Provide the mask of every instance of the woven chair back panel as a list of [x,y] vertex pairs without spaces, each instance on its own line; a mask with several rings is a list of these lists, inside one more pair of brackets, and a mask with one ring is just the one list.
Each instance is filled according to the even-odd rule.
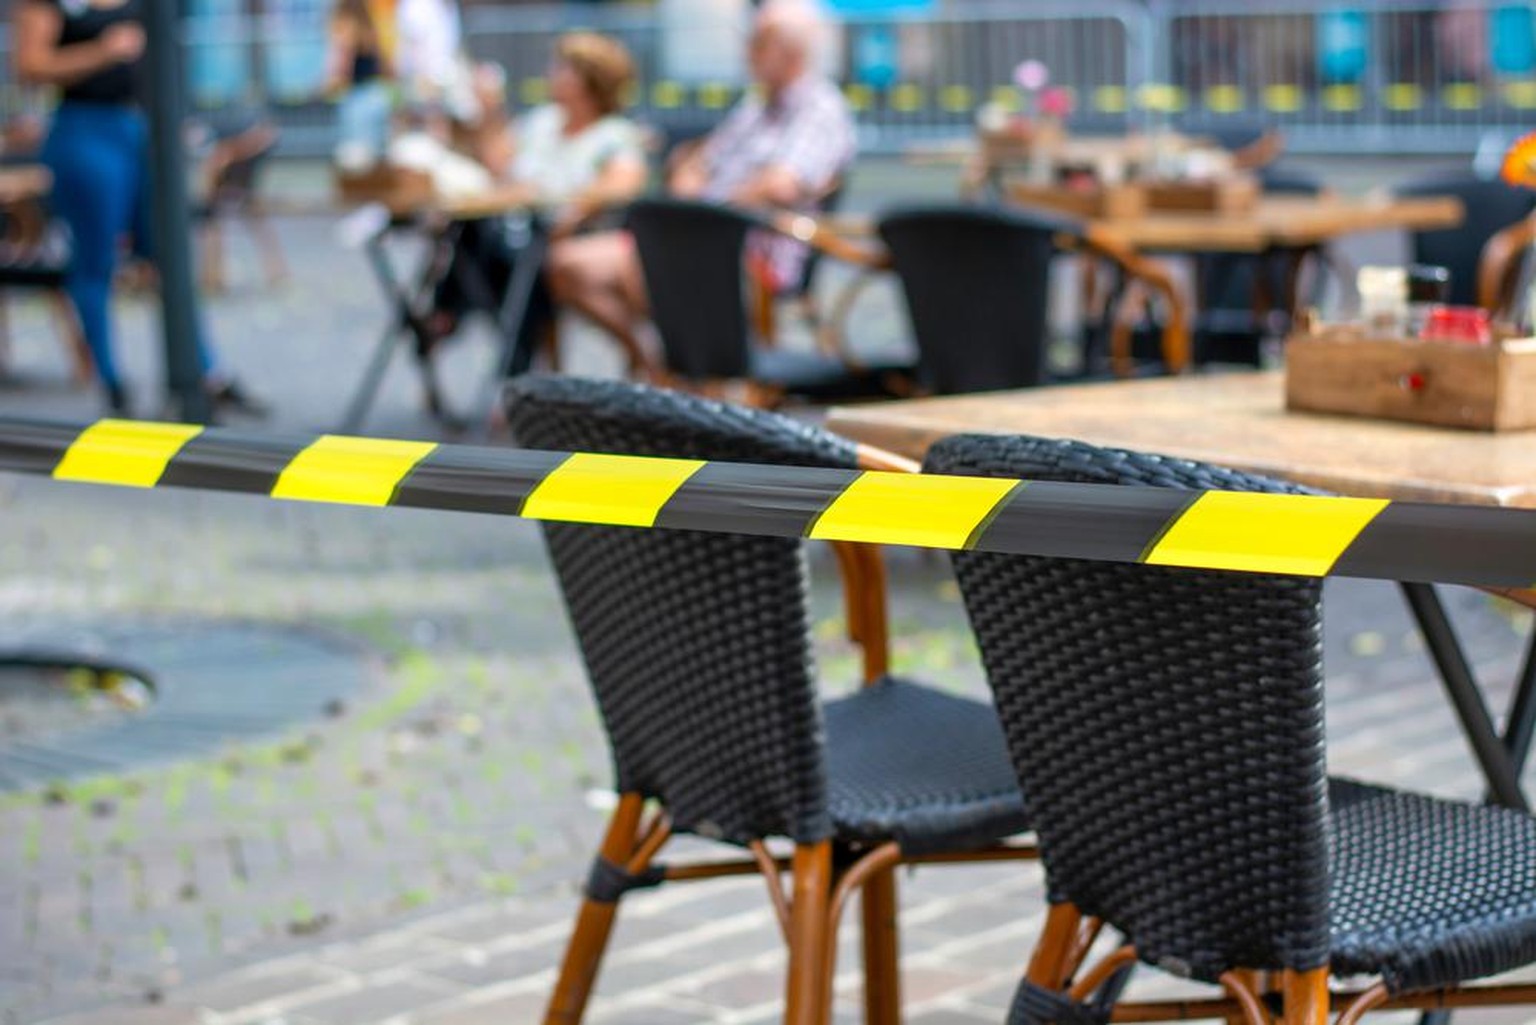
[[[1040,841],[1052,900],[1071,902],[1127,933],[1143,959],[1210,982],[1230,967],[1310,969],[1327,963],[1327,843],[1319,584],[1303,579],[980,553],[957,553],[955,568]],[[1060,481],[1242,490],[1292,490],[1283,484],[1190,463],[1032,438],[960,437],[940,442],[928,456],[929,470]]]
[[[618,787],[662,799],[678,829],[741,843],[772,834],[813,842],[829,834],[823,730],[809,640],[806,575],[801,544],[794,540],[662,530],[551,524],[545,527],[550,552],[613,750]],[[519,443],[529,448],[851,468],[855,461],[852,445],[783,417],[614,382],[524,377],[510,387],[509,420]]]
[[675,374],[694,379],[733,379],[750,374],[750,330],[744,289],[743,252],[752,222],[740,213],[721,206],[681,200],[648,199],[635,202],[628,211],[627,225],[635,241],[645,281],[652,319],[660,336],[667,368]]

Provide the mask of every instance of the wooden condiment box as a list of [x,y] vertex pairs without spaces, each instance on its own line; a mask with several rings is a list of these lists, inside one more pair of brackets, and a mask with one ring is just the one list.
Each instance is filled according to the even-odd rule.
[[1536,429],[1536,338],[1502,338],[1487,346],[1448,342],[1422,341],[1368,334],[1361,328],[1329,327],[1291,337],[1286,346],[1286,401],[1288,409],[1336,413],[1487,431]]

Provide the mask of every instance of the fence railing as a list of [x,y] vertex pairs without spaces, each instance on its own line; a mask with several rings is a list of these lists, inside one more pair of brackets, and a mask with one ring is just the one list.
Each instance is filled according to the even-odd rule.
[[[1279,126],[1295,150],[1344,153],[1372,151],[1467,152],[1491,133],[1512,134],[1536,123],[1536,7],[1504,0],[1031,0],[953,0],[908,13],[848,16],[839,22],[830,55],[869,151],[897,151],[919,141],[961,136],[969,131],[981,102],[1019,110],[1028,100],[1013,79],[1024,60],[1039,59],[1074,100],[1073,128],[1086,132],[1111,132],[1163,119],[1200,133]],[[715,122],[746,88],[740,60],[746,25],[709,15],[713,5],[661,0],[655,8],[566,4],[473,7],[465,14],[466,41],[472,55],[507,67],[514,104],[529,105],[545,98],[547,54],[556,35],[581,26],[623,38],[638,61],[635,115],[666,129],[689,134]],[[329,0],[266,0],[259,15],[245,13],[249,0],[196,0],[186,26],[188,86],[193,107],[210,112],[236,105],[260,105],[278,120],[289,152],[322,153],[331,145],[333,112],[322,96]],[[11,86],[0,92],[0,114],[13,114],[37,102]],[[0,56],[9,56],[9,36],[0,31]]]

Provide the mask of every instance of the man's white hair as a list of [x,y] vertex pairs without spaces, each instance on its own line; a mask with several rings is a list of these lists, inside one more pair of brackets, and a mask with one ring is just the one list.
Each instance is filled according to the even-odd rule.
[[829,22],[821,5],[814,0],[764,0],[757,12],[756,25],[759,29],[770,27],[814,64],[819,57],[829,35]]

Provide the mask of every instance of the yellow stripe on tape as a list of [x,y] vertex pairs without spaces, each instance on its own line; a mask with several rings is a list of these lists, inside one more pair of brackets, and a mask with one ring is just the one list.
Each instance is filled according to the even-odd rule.
[[960,549],[1019,482],[1005,479],[929,476],[884,472],[866,472],[856,479],[823,511],[810,532],[810,538]]
[[424,458],[438,446],[433,443],[323,435],[297,455],[281,473],[271,493],[274,498],[359,505],[386,506],[400,481]]
[[632,456],[576,453],[547,475],[526,499],[521,515],[532,519],[597,523],[641,527],[652,527],[660,510],[672,496],[705,462],[700,460],[664,459]]
[[158,482],[171,458],[189,441],[203,431],[201,426],[104,419],[87,428],[77,437],[53,471],[54,479],[150,488]]
[[1172,524],[1145,559],[1148,564],[1321,576],[1326,574],[1341,554],[1378,513],[1389,504],[1386,500],[1263,494],[1214,492],[1204,494]]

